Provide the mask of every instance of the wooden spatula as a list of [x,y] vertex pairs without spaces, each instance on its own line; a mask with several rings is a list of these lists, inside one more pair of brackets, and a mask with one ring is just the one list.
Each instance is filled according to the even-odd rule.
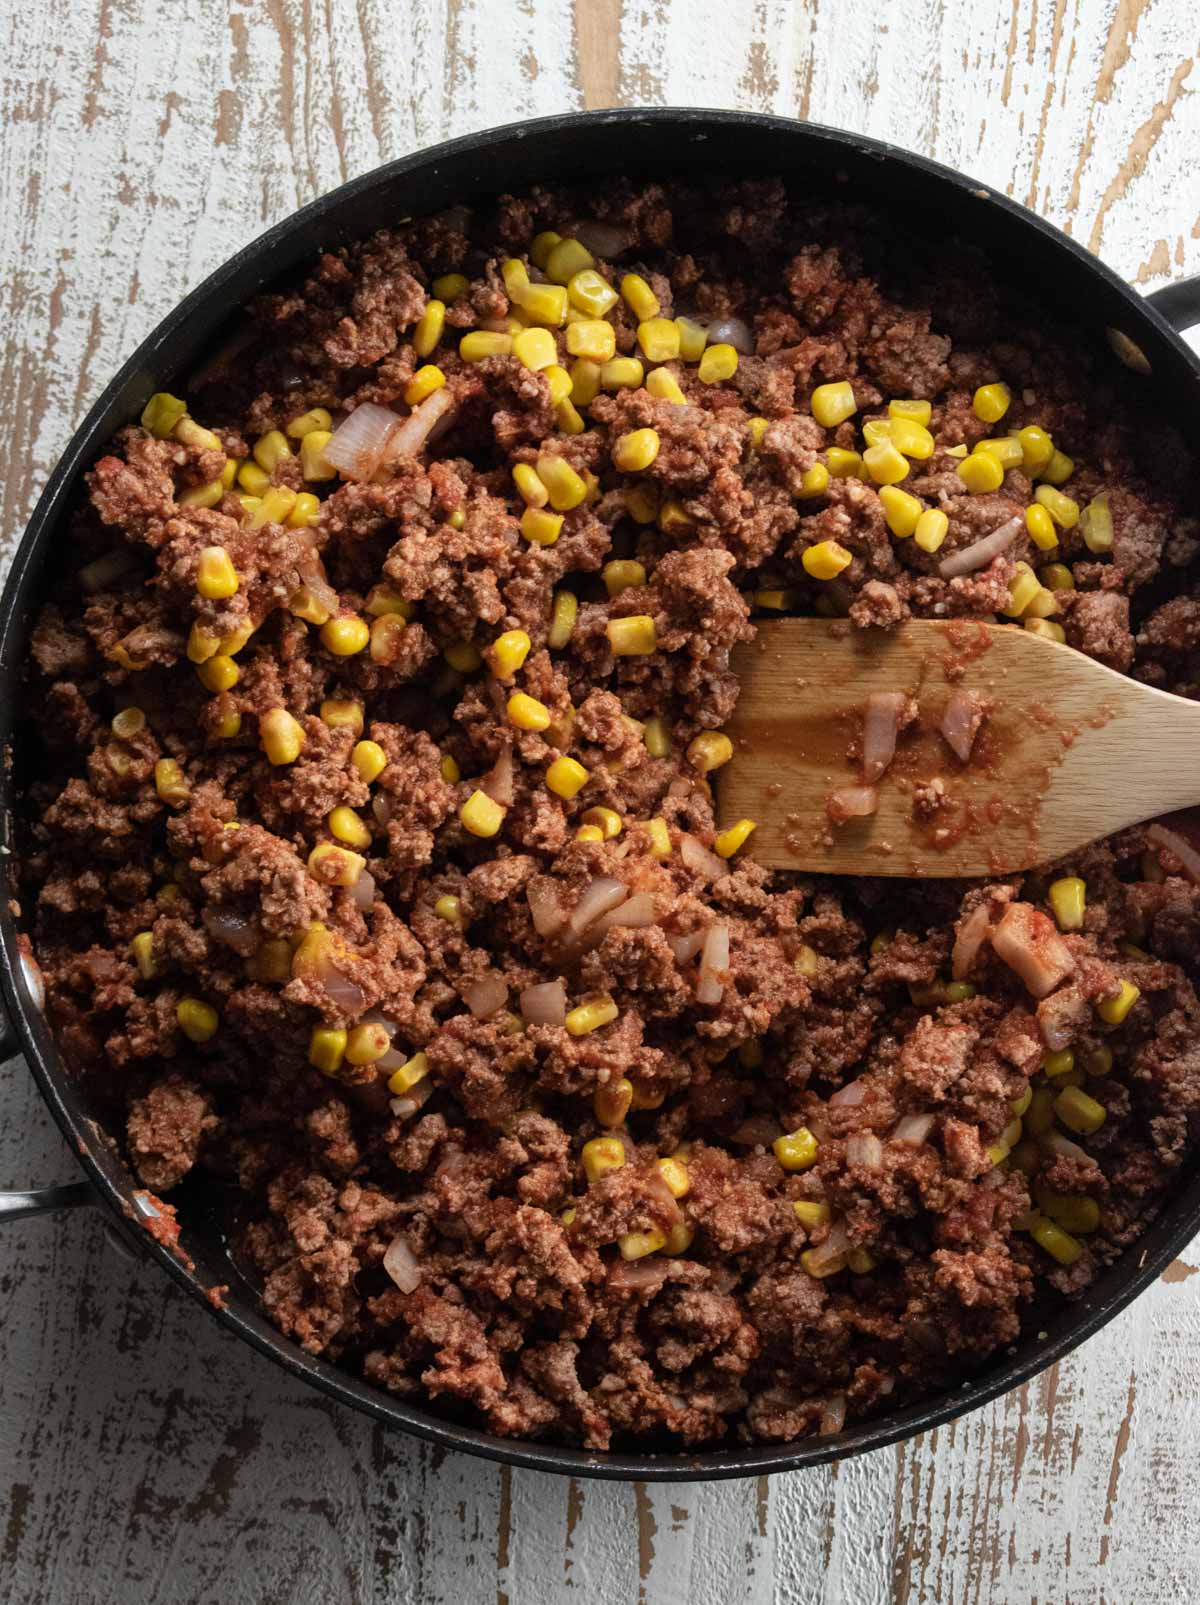
[[[854,629],[846,621],[796,618],[765,622],[754,641],[733,654],[742,690],[734,719],[727,725],[735,756],[716,776],[718,818],[722,829],[745,817],[758,824],[748,850],[767,866],[838,874],[935,877],[1003,874],[1043,863],[1119,828],[1200,801],[1200,764],[1189,742],[1200,739],[1200,704],[1140,684],[1072,649],[1015,627],[964,621],[913,621],[894,632]],[[901,692],[916,704],[916,718],[896,737],[895,756],[877,782],[877,809],[871,815],[841,819],[849,808],[864,807],[864,723],[872,694]],[[874,700],[873,759],[890,720],[888,702]],[[969,754],[964,762],[942,732],[946,719],[951,736]]]

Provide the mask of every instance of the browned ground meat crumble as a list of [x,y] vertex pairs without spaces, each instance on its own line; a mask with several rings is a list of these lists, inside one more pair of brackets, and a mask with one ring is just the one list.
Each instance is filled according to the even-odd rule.
[[[1042,871],[989,883],[811,879],[711,857],[714,795],[686,749],[734,708],[730,648],[754,636],[751,597],[765,587],[792,590],[796,607],[887,628],[911,615],[995,618],[1019,560],[1074,567],[1058,616],[1071,645],[1153,684],[1200,696],[1197,526],[1176,497],[1185,462],[1161,436],[1152,488],[1113,366],[1007,298],[968,250],[906,246],[855,207],[812,209],[769,180],[704,188],[612,185],[596,198],[548,191],[408,224],[319,259],[307,280],[260,301],[230,350],[191,383],[189,411],[220,436],[220,451],[126,428],[92,470],[64,578],[34,631],[29,703],[41,740],[26,787],[25,911],[61,1049],[124,1127],[127,1158],[144,1186],[167,1193],[193,1170],[244,1192],[238,1251],[281,1331],[396,1393],[507,1434],[587,1444],[792,1439],[932,1393],[979,1368],[1055,1298],[1078,1293],[1145,1228],[1200,1130],[1200,1009],[1194,987],[1200,896],[1178,860],[1134,828]],[[603,276],[642,273],[668,316],[745,320],[753,343],[729,381],[703,384],[694,363],[671,362],[684,406],[637,388],[602,392],[565,433],[545,376],[504,355],[462,362],[459,335],[509,314],[501,262],[588,219],[620,231]],[[424,359],[443,369],[455,406],[446,431],[375,483],[316,482],[321,517],[309,528],[252,524],[233,486],[208,508],[180,500],[307,408],[394,407]],[[1094,555],[1076,527],[1047,555],[1021,537],[987,569],[947,582],[938,561],[1026,508],[1033,488],[1019,468],[993,494],[967,495],[949,449],[1036,421],[1077,464],[1066,491],[1081,504],[1109,491],[1115,543]],[[813,498],[800,482],[830,445],[862,449],[861,425],[895,397],[929,399],[936,450],[902,486],[950,518],[940,555],[890,535],[873,485],[839,477]],[[1107,1117],[1095,1135],[1032,1136],[999,1165],[996,1149],[1050,1042],[1067,1043]],[[288,604],[302,584],[335,589],[338,614],[365,616],[372,587],[385,583],[414,605],[385,651],[338,657]],[[512,468],[549,453],[596,477],[551,546],[522,538]],[[568,913],[600,876],[653,898],[653,923],[568,940],[536,932],[529,897]],[[568,1005],[609,994],[618,1016],[585,1036],[515,1018],[522,990],[564,975]],[[1062,1266],[1022,1228],[1047,1192],[1094,1199],[1100,1221]],[[313,1068],[313,1027],[350,1028],[367,1015],[395,1029],[387,1066]],[[306,866],[343,804],[371,827],[364,880],[330,887]],[[235,686],[208,691],[185,653],[192,627],[222,637],[249,622]],[[526,630],[533,649],[513,677],[451,667],[445,649]],[[731,937],[719,1003],[699,1003],[697,959],[679,939],[720,919]],[[1005,912],[1055,977],[1040,1002],[988,940]],[[325,699],[356,700],[388,766],[368,784],[350,760],[359,732],[322,720]],[[1084,928],[1053,939],[1043,930],[1049,882],[1066,873],[1087,882]],[[412,344],[435,276],[467,277],[428,360]],[[307,738],[295,763],[271,765],[259,745],[258,716],[282,706]],[[205,602],[194,588],[199,551],[224,546],[241,577],[234,597]],[[815,385],[850,379],[859,412],[831,431],[810,416]],[[656,652],[614,659],[605,625],[631,614],[655,620]],[[512,795],[493,839],[468,834],[458,810],[480,784],[502,798]],[[615,436],[650,425],[662,444],[643,474],[613,467]],[[811,581],[800,554],[832,538],[854,559],[834,582]],[[503,704],[516,688],[544,702],[554,721],[543,733],[513,729]],[[784,1170],[771,1142],[805,1125],[820,1142],[810,1169]],[[552,591],[565,585],[580,603],[568,645],[547,647]],[[429,1076],[395,1104],[385,1082],[396,1059],[424,1051]],[[546,766],[566,751],[589,772],[573,801],[546,788]],[[626,1077],[636,1092],[624,1125],[601,1126],[593,1099]],[[623,1144],[624,1164],[588,1182],[580,1151],[603,1135]],[[612,558],[637,558],[647,580],[610,600],[598,571]],[[1014,395],[1003,425],[980,422],[972,392],[999,379]],[[182,998],[216,1008],[217,1033],[197,1044],[179,1028]],[[615,839],[578,840],[581,815],[600,804],[622,816]],[[1125,1020],[1109,1025],[1097,1008],[1126,979],[1141,991]],[[382,1264],[398,1236],[420,1275],[406,1294]],[[476,1017],[463,994],[498,975],[506,1005]],[[610,312],[619,356],[636,353],[636,320],[622,301]],[[970,946],[968,997],[948,988],[955,937]],[[155,764],[176,759],[188,792],[161,800]],[[834,1232],[847,1251],[824,1278],[805,1267]],[[633,1232],[668,1238],[661,1251],[626,1260],[618,1241]],[[690,1188],[676,1199],[656,1163],[679,1150]],[[683,515],[642,523],[645,486]],[[651,757],[641,725],[663,719],[671,754]],[[273,466],[276,486],[304,488],[295,453]],[[143,976],[129,943],[152,932],[153,974]],[[110,721],[136,705],[146,726],[118,737]],[[637,822],[658,818],[670,834],[665,858]],[[921,1141],[900,1140],[897,1121],[928,1114]],[[75,571],[115,550],[121,557],[80,585]],[[802,1201],[825,1203],[829,1218],[804,1226]],[[462,928],[434,909],[457,897]]]

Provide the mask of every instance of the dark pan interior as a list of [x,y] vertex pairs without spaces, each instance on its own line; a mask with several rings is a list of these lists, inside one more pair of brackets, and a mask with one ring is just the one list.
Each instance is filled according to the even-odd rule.
[[[1086,340],[1106,349],[1105,329],[1116,328],[1135,340],[1153,367],[1154,402],[1188,429],[1192,449],[1200,452],[1200,365],[1162,318],[1084,250],[997,193],[948,170],[857,136],[773,118],[713,111],[659,110],[582,114],[534,122],[462,139],[392,164],[317,201],[243,250],[188,297],[159,327],[106,388],[56,468],[16,556],[0,608],[0,740],[9,754],[19,727],[19,679],[42,568],[52,561],[80,476],[116,427],[135,417],[153,390],[174,388],[210,353],[232,313],[262,287],[299,268],[317,252],[402,218],[554,180],[577,181],[590,175],[779,174],[814,200],[846,197],[888,210],[982,249],[996,276],[1032,296],[1049,316],[1074,323]],[[939,1424],[1026,1380],[1097,1330],[1159,1273],[1200,1227],[1200,1175],[1194,1161],[1152,1229],[1076,1303],[1046,1312],[1041,1331],[954,1391],[831,1438],[700,1454],[598,1454],[500,1439],[401,1403],[320,1360],[305,1355],[263,1319],[252,1290],[227,1257],[221,1203],[206,1204],[198,1187],[184,1207],[183,1245],[196,1266],[193,1274],[140,1228],[130,1174],[76,1085],[63,1075],[49,1032],[18,971],[15,921],[6,898],[0,921],[0,980],[34,1072],[57,1120],[130,1241],[151,1252],[214,1317],[299,1377],[374,1418],[450,1447],[537,1469],[598,1477],[683,1480],[741,1476],[792,1469],[875,1448]],[[0,867],[11,864],[13,769],[5,768]],[[215,1310],[202,1291],[218,1283],[231,1284],[225,1306]],[[1131,389],[1149,383],[1130,374]]]

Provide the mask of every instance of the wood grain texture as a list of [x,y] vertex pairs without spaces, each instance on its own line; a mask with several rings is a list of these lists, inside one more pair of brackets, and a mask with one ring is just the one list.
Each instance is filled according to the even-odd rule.
[[[582,1597],[657,1605],[1023,1605],[1161,1605],[1193,1598],[1200,1569],[1200,1499],[1193,1464],[1200,1437],[1200,1243],[1169,1277],[1054,1373],[931,1437],[832,1468],[759,1483],[623,1487],[527,1475],[432,1452],[329,1406],[211,1327],[153,1270],[117,1256],[97,1218],[32,1220],[0,1237],[0,1565],[10,1605],[209,1605],[326,1605],[333,1601],[554,1605]],[[1024,0],[875,8],[840,0],[161,0],[44,0],[0,13],[2,274],[0,548],[9,550],[48,470],[104,379],[187,288],[272,221],[347,177],[448,134],[579,106],[642,101],[749,107],[834,122],[926,152],[1041,210],[1141,285],[1200,269],[1200,108],[1194,12],[1180,0]],[[0,1184],[66,1180],[75,1172],[21,1065],[0,1066]]]

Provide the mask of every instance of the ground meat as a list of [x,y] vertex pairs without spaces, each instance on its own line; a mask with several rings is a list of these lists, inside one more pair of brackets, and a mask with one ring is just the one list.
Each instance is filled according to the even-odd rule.
[[[715,797],[687,750],[735,707],[732,648],[755,637],[757,599],[885,630],[914,616],[1004,619],[1018,562],[1072,565],[1052,615],[1073,647],[1158,685],[1200,697],[1200,620],[1189,484],[1156,454],[1145,480],[1140,429],[1095,354],[992,283],[985,264],[941,237],[902,242],[862,208],[815,208],[772,179],[689,187],[617,183],[581,194],[548,190],[401,225],[319,258],[308,275],[257,302],[245,332],[186,399],[220,443],[124,429],[93,468],[74,531],[82,573],[60,576],[32,632],[22,793],[22,895],[59,1045],[147,1188],[240,1186],[236,1250],[281,1331],[384,1388],[504,1434],[582,1443],[784,1441],[950,1389],[1087,1287],[1141,1232],[1200,1133],[1199,892],[1176,857],[1136,829],[1003,883],[807,880],[714,856]],[[531,239],[587,219],[616,227],[627,248],[601,275],[642,274],[666,316],[742,319],[751,345],[728,380],[706,384],[690,358],[665,364],[683,403],[646,384],[598,390],[553,329],[558,365],[576,375],[572,405],[512,352],[464,361],[461,335],[524,318],[510,256],[541,286]],[[262,435],[317,407],[341,420],[364,402],[406,413],[405,390],[426,359],[442,371],[451,405],[436,436],[363,482],[319,477],[292,447],[270,470],[272,492],[315,497],[313,522],[265,523],[217,478]],[[1036,422],[1075,463],[1063,491],[1085,507],[1107,492],[1113,548],[1092,552],[1090,518],[1064,528],[1049,560],[1022,534],[996,563],[947,583],[938,563],[1023,512],[1035,489],[1022,464],[992,494],[967,494],[952,450]],[[891,532],[876,486],[849,468],[893,400],[928,401],[932,445],[902,487],[949,520],[941,554]],[[1027,1231],[1066,1194],[1100,1212],[1061,1266]],[[413,341],[435,278],[463,273],[434,351]],[[224,546],[239,577],[232,597],[197,595],[200,552]],[[812,388],[847,380],[857,411],[831,430],[811,416]],[[1057,930],[1050,886],[1073,875],[1088,887],[1082,927]],[[1104,1109],[1100,1129],[1081,1135],[1058,1119],[1073,1083]],[[615,466],[616,437],[652,429],[658,449],[636,474]],[[643,352],[633,311],[620,299],[608,315],[621,357]],[[1002,424],[977,417],[974,389],[1000,380],[1013,396]],[[845,549],[841,574],[815,581],[804,555],[825,540]],[[914,817],[936,820],[948,794],[937,778],[913,792]],[[636,619],[652,651],[614,654],[612,629]],[[729,940],[713,994],[700,958],[709,936]],[[1122,979],[1139,993],[1120,1020],[1107,1018]],[[294,754],[263,737],[284,710]]]

